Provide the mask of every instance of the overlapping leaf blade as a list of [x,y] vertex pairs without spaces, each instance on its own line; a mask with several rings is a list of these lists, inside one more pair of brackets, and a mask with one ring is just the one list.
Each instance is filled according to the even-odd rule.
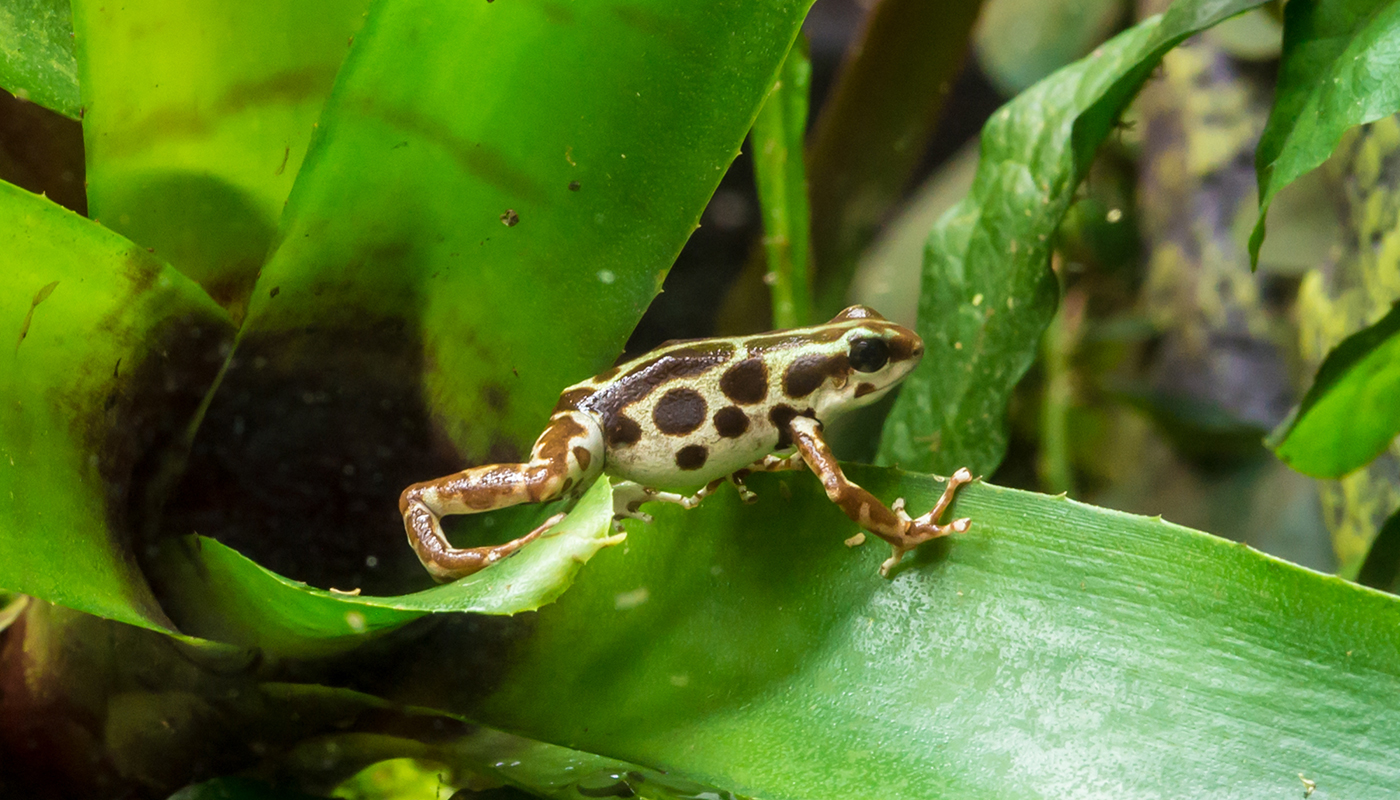
[[[984,485],[963,487],[950,514],[973,518],[970,532],[923,548],[888,582],[875,573],[887,550],[877,543],[850,550],[840,542],[854,530],[809,475],[754,478],[759,503],[747,507],[726,491],[690,512],[662,509],[654,526],[595,558],[572,591],[534,617],[509,653],[490,662],[499,687],[484,700],[468,688],[454,702],[475,719],[556,743],[659,767],[755,796],[783,798],[1092,797],[1151,798],[1190,783],[1214,797],[1245,798],[1302,793],[1299,772],[1333,796],[1383,796],[1400,778],[1393,754],[1400,741],[1400,599],[1284,563],[1228,541],[1165,523],[1055,498]],[[943,487],[930,478],[874,468],[850,469],[851,476],[883,498],[907,497],[911,509],[927,508]],[[428,655],[423,671],[468,681],[472,670]],[[411,702],[447,700],[405,685]]]
[[0,8],[0,88],[75,119],[80,117],[80,104],[76,62],[73,50],[71,15],[69,0],[12,0]]
[[34,595],[50,602],[136,625],[167,630],[170,623],[156,604],[128,549],[137,517],[145,507],[140,484],[133,486],[133,471],[151,472],[167,446],[177,443],[220,364],[233,331],[222,311],[193,283],[130,242],[42,198],[0,182],[0,316],[8,333],[4,357],[11,364],[0,371],[0,453],[0,588]]
[[1176,2],[1165,16],[1145,21],[1034,86],[997,112],[982,130],[982,158],[971,194],[942,218],[930,237],[925,259],[918,329],[927,347],[923,363],[906,382],[887,423],[879,450],[882,462],[946,474],[964,465],[979,473],[990,473],[1000,462],[1006,446],[1005,411],[1010,392],[1034,360],[1041,335],[1054,312],[1057,288],[1049,267],[1050,241],[1098,147],[1163,54],[1192,34],[1258,4],[1258,0]]
[[370,0],[252,0],[236,3],[178,0],[135,0],[119,3],[79,0],[72,5],[82,83],[90,216],[148,248],[191,277],[238,315],[265,256],[327,93]]
[[1265,219],[1273,197],[1296,179],[1326,161],[1348,129],[1400,111],[1400,82],[1395,81],[1395,66],[1400,60],[1400,6],[1385,0],[1344,0],[1338,1],[1304,0],[1288,3],[1285,9],[1284,47],[1274,106],[1255,154],[1259,179],[1260,213],[1249,242],[1251,257],[1256,263],[1265,233]]
[[1348,337],[1331,352],[1320,367],[1312,385],[1296,412],[1272,435],[1269,443],[1279,457],[1297,470],[1319,478],[1338,478],[1372,461],[1400,432],[1400,304],[1376,323]]

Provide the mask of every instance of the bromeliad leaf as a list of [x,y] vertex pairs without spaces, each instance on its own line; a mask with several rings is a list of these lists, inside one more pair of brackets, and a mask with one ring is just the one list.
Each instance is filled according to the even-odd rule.
[[1283,52],[1274,106],[1256,151],[1260,201],[1260,213],[1249,242],[1251,259],[1257,263],[1269,205],[1279,192],[1296,179],[1326,161],[1348,129],[1389,115],[1400,109],[1400,82],[1395,81],[1395,65],[1400,58],[1400,5],[1386,0],[1296,0],[1286,4]]
[[1271,435],[1269,443],[1277,455],[1295,469],[1318,478],[1338,478],[1374,460],[1400,432],[1400,305],[1396,305],[1382,319],[1342,341],[1325,359],[1297,411]]
[[19,97],[41,105],[73,119],[81,117],[77,66],[74,54],[73,33],[69,0],[8,0],[0,9],[0,87]]
[[[555,603],[528,617],[504,619],[506,648],[489,661],[494,689],[483,695],[451,637],[423,643],[419,675],[453,675],[464,687],[449,698],[440,687],[401,686],[407,702],[436,702],[485,724],[658,767],[757,797],[1155,797],[1208,776],[1213,796],[1244,799],[1300,793],[1299,771],[1336,796],[1383,797],[1400,779],[1394,755],[1400,739],[1400,599],[1279,561],[1237,544],[1162,521],[980,483],[961,488],[948,517],[971,517],[970,531],[922,547],[887,581],[875,574],[888,549],[876,542],[850,548],[841,542],[856,531],[809,474],[754,476],[752,506],[723,490],[692,511],[659,507],[655,526],[596,556],[579,582]],[[883,469],[849,467],[851,477],[886,501],[903,496],[911,509],[927,508],[944,486],[932,478]]]
[[949,474],[961,465],[987,475],[998,466],[1006,448],[1005,411],[1010,393],[1036,356],[1039,339],[1054,312],[1058,287],[1049,266],[1050,241],[1095,153],[1125,107],[1166,52],[1192,34],[1261,3],[1257,0],[1176,2],[1164,16],[1145,21],[1031,88],[997,112],[982,130],[980,166],[970,195],[943,217],[930,236],[925,257],[918,326],[927,348],[923,364],[909,378],[885,426],[879,460],[913,469]]
[[531,611],[553,601],[568,588],[580,568],[600,549],[612,543],[612,495],[608,481],[600,480],[567,516],[545,536],[512,557],[464,579],[413,594],[394,597],[377,597],[316,589],[274,574],[214,540],[196,536],[165,544],[149,566],[153,579],[183,632],[213,640],[261,650],[268,658],[317,658],[357,646],[373,635],[384,633],[430,613],[452,611],[502,615]]
[[1,353],[11,363],[0,371],[0,512],[0,589],[33,595],[53,603],[135,625],[167,631],[172,627],[157,605],[127,546],[150,505],[132,474],[150,475],[168,446],[178,446],[231,341],[232,328],[223,312],[192,282],[130,242],[42,198],[0,182],[0,319],[10,338]]
[[362,22],[370,0],[241,0],[235,4],[211,0],[74,0],[73,11],[82,79],[89,215],[156,253],[205,287],[208,292],[239,317],[258,270],[262,266],[321,109],[353,34]]

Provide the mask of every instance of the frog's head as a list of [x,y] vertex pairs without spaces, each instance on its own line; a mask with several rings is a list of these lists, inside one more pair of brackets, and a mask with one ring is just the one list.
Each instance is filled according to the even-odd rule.
[[820,417],[831,417],[876,402],[901,381],[917,366],[924,352],[923,342],[912,330],[886,320],[871,308],[857,305],[846,309],[820,328],[836,340],[824,348],[827,356],[822,367],[827,377],[816,391],[816,406]]

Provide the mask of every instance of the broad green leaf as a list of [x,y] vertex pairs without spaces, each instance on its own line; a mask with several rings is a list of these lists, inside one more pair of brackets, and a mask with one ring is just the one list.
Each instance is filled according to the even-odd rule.
[[502,615],[534,610],[552,601],[566,590],[583,564],[608,543],[613,515],[609,482],[600,480],[559,525],[539,540],[497,565],[452,583],[399,597],[374,597],[319,590],[274,574],[214,540],[196,536],[165,546],[153,565],[153,578],[181,629],[188,633],[244,647],[258,647],[270,658],[306,658],[327,655],[362,643],[367,637],[397,628],[428,613],[452,611]]
[[926,251],[917,329],[927,345],[923,364],[907,379],[884,430],[880,451],[881,462],[946,474],[962,466],[989,475],[999,464],[1006,448],[1005,410],[1010,393],[1036,356],[1039,339],[1054,313],[1058,288],[1049,267],[1050,242],[1097,150],[1128,103],[1167,51],[1194,33],[1255,5],[1260,0],[1181,0],[1164,15],[1147,20],[1036,85],[999,110],[982,130],[980,163],[971,193],[941,219],[931,234]]
[[0,87],[19,97],[41,105],[74,119],[80,117],[78,74],[73,45],[73,32],[69,0],[8,0],[0,9]]
[[75,0],[73,10],[83,97],[90,216],[155,252],[194,279],[237,315],[264,259],[324,101],[370,0],[244,0],[234,3],[205,0]]
[[0,520],[0,588],[134,625],[169,631],[170,624],[156,604],[127,547],[146,506],[138,478],[157,467],[163,449],[178,440],[220,365],[232,332],[226,317],[199,287],[130,242],[42,198],[0,182],[0,319],[6,332],[6,366],[0,373]]
[[1251,257],[1256,263],[1263,240],[1268,206],[1280,190],[1327,160],[1349,128],[1377,120],[1400,110],[1400,84],[1395,79],[1395,65],[1400,56],[1400,5],[1384,0],[1302,0],[1285,6],[1284,46],[1274,106],[1256,151],[1260,201],[1260,213],[1249,242]]
[[1395,305],[1389,313],[1374,324],[1346,338],[1325,358],[1298,409],[1271,435],[1269,444],[1278,456],[1295,469],[1318,478],[1338,478],[1362,466],[1378,456],[1400,432],[1400,305]]
[[772,295],[773,320],[776,328],[800,327],[812,323],[810,235],[810,216],[804,155],[811,77],[811,63],[806,37],[799,37],[785,60],[777,81],[755,120],[751,139],[754,150],[754,170],[764,226],[763,243]]
[[379,596],[401,594],[422,586],[427,577],[404,543],[396,502],[403,487],[478,463],[517,462],[542,430],[562,388],[600,371],[615,359],[740,145],[798,30],[809,0],[715,4],[706,0],[644,5],[622,0],[577,5],[388,0],[375,4],[340,74],[286,209],[278,243],[256,286],[234,358],[204,420],[182,502],[166,516],[168,533],[210,535],[281,574],[322,587],[356,585]]
[[[456,709],[481,722],[554,743],[642,763],[762,798],[1094,797],[1155,798],[1189,785],[1212,797],[1245,799],[1302,794],[1299,772],[1333,797],[1382,797],[1400,782],[1400,599],[1275,560],[1237,544],[1165,522],[979,483],[962,488],[949,515],[973,519],[969,532],[922,547],[887,581],[875,572],[889,550],[873,541],[852,550],[841,541],[855,531],[808,474],[753,477],[759,501],[748,507],[724,491],[692,511],[658,509],[656,524],[595,558],[572,590],[525,622],[508,650],[490,661],[497,688],[483,699],[475,683],[456,693]],[[906,497],[912,512],[928,508],[943,485],[924,476],[852,466],[850,476],[882,498]],[[441,640],[414,674],[473,675]],[[443,705],[451,696],[438,687],[402,686],[406,701]]]

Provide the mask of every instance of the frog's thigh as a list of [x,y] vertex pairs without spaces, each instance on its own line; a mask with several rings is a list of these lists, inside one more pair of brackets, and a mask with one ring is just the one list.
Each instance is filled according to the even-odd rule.
[[558,515],[525,536],[498,546],[461,549],[452,547],[442,532],[439,518],[451,514],[476,513],[520,504],[552,500],[593,479],[601,469],[602,436],[596,424],[586,415],[576,411],[557,413],[533,447],[531,460],[523,464],[488,465],[464,470],[456,474],[410,486],[401,496],[400,505],[408,538],[426,569],[439,580],[450,580],[475,572],[517,551],[563,517]]

